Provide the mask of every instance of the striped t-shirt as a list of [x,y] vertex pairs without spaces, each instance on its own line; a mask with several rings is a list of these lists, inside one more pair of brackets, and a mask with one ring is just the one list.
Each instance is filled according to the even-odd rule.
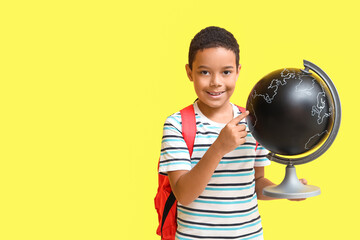
[[[259,145],[255,151],[256,142],[249,131],[245,143],[223,157],[220,162],[207,186],[198,198],[194,200],[191,204],[184,206],[178,203],[177,208],[178,212],[177,219],[178,227],[175,239],[263,239],[261,220],[258,210],[257,197],[255,189],[254,167],[266,166],[271,163],[266,157],[268,151]],[[207,150],[216,139],[222,129],[226,124],[217,123],[212,121],[202,114],[195,102],[194,105],[197,131],[194,144],[193,153],[191,159],[186,145],[181,133],[182,129],[180,111],[168,117],[164,125],[161,152],[159,172],[165,174],[170,171],[183,170],[189,170],[197,164]],[[234,117],[238,116],[241,111],[233,104]],[[245,119],[239,124],[246,124]]]

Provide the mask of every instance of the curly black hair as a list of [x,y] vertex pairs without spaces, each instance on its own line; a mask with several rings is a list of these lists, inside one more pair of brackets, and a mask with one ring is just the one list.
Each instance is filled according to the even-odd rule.
[[233,34],[223,28],[218,27],[214,26],[211,26],[201,30],[200,32],[195,35],[190,44],[188,59],[188,63],[191,70],[192,70],[192,65],[196,55],[197,51],[209,48],[217,47],[221,47],[225,48],[234,52],[236,59],[236,66],[238,69],[239,63],[239,52],[240,52],[238,43]]

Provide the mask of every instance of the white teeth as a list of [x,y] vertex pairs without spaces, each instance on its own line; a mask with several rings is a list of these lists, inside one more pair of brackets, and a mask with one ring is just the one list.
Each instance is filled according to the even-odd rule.
[[210,95],[217,96],[222,94],[223,92],[214,93],[210,92],[209,93]]

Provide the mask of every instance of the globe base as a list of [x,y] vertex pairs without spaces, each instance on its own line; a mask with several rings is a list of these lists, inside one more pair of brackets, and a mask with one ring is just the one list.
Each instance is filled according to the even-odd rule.
[[286,168],[286,172],[285,177],[281,184],[274,186],[265,187],[263,190],[263,195],[270,197],[276,198],[293,199],[297,199],[313,197],[319,195],[321,192],[319,187],[311,185],[305,185],[301,183],[297,177],[295,167],[290,164]]

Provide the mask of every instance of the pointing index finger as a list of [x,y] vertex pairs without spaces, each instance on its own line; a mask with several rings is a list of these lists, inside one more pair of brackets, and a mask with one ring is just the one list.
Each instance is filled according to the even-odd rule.
[[245,117],[249,115],[249,111],[244,111],[246,112],[243,112],[239,115],[231,120],[230,123],[234,124],[236,124],[234,125],[239,124],[239,122],[245,118]]

